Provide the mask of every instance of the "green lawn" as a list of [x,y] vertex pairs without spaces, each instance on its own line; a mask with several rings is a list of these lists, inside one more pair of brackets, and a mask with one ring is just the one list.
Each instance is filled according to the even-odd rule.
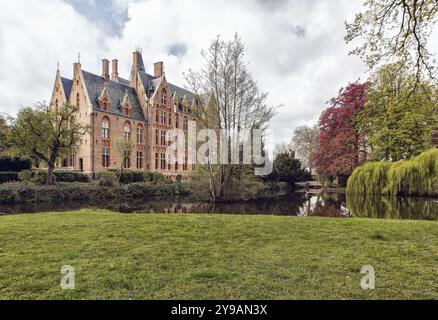
[[[181,215],[130,215],[101,211],[83,211],[74,212],[8,216],[0,216],[0,299],[225,299],[377,299],[414,298],[438,299],[438,222],[280,217],[269,216]],[[62,290],[60,286],[61,276],[60,270],[63,265],[72,265],[76,272],[76,290]],[[362,265],[372,265],[376,272],[376,290],[364,291],[360,286]]]

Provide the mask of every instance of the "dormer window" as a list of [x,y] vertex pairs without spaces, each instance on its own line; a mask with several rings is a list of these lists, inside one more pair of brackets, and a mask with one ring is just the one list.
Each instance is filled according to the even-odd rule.
[[131,108],[127,105],[126,104],[123,108],[123,115],[127,116],[128,117],[132,116],[131,115]]

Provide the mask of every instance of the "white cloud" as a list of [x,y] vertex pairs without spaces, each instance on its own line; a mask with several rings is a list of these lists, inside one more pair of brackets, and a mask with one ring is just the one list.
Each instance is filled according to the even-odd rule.
[[15,113],[21,105],[27,105],[50,98],[54,80],[57,62],[61,63],[63,73],[71,76],[72,62],[76,59],[78,51],[82,53],[84,64],[94,65],[97,58],[93,58],[102,53],[102,34],[100,30],[90,24],[71,7],[60,1],[49,0],[27,1],[6,1],[0,0],[0,8],[0,64],[0,112]]
[[[288,141],[295,127],[302,124],[316,122],[327,101],[338,93],[339,88],[359,78],[366,79],[364,66],[357,57],[348,56],[349,49],[344,42],[344,21],[352,19],[355,12],[361,9],[361,1],[339,0],[291,0],[271,1],[255,0],[235,1],[231,0],[215,1],[187,0],[135,0],[89,1],[81,5],[75,0],[52,0],[14,1],[0,0],[0,107],[0,111],[12,113],[21,105],[31,104],[50,97],[57,61],[61,63],[63,76],[71,76],[72,63],[76,60],[77,52],[81,52],[83,69],[100,74],[100,58],[119,58],[121,76],[128,77],[134,48],[138,45],[142,46],[144,59],[151,73],[153,61],[164,61],[167,77],[179,86],[184,84],[182,73],[190,68],[199,68],[202,64],[200,51],[208,47],[211,39],[220,34],[224,38],[231,38],[237,31],[246,43],[249,64],[262,90],[270,93],[269,101],[272,105],[285,104],[270,125],[278,131],[282,141]],[[102,19],[109,19],[112,13],[117,18],[125,17],[125,21],[117,21],[116,32],[112,32],[107,23],[102,23]],[[82,14],[86,5],[97,8],[92,14]],[[169,48],[184,48],[185,55],[172,53]]]

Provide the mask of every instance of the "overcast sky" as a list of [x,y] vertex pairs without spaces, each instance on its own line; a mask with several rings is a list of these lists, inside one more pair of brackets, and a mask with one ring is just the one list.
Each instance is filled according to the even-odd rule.
[[359,79],[366,79],[365,68],[359,58],[347,55],[350,48],[343,42],[345,20],[351,20],[362,7],[362,0],[224,0],[220,1],[184,0],[31,0],[0,0],[0,112],[15,113],[20,106],[50,99],[57,63],[60,62],[62,75],[68,77],[72,76],[72,65],[80,51],[83,70],[101,74],[100,59],[119,59],[120,76],[128,78],[133,52],[136,46],[141,46],[148,71],[152,73],[152,62],[163,61],[169,82],[184,86],[182,73],[190,68],[197,69],[203,64],[200,53],[217,34],[230,40],[237,31],[246,43],[249,66],[263,91],[269,92],[269,103],[273,105],[284,104],[271,124],[280,141],[289,141],[294,128],[299,125],[316,123],[328,100],[337,94],[340,88]]

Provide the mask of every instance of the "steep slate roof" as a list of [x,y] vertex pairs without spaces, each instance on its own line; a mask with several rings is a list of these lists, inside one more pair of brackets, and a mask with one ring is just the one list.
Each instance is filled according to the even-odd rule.
[[71,91],[73,85],[73,81],[69,79],[61,77],[61,81],[63,86],[67,101],[69,99]]
[[[150,97],[153,95],[149,93],[152,89],[155,93],[155,91],[159,84],[160,78],[156,77],[153,76],[143,71],[140,71],[139,74],[144,87],[148,97]],[[187,97],[189,105],[189,108],[194,98],[194,94],[191,92],[187,90],[172,84],[168,82],[168,86],[170,91],[170,95],[174,95],[174,92],[181,101],[185,94],[186,98]],[[178,111],[182,111],[181,107]]]
[[156,85],[153,84],[153,80],[155,79],[157,79],[143,71],[140,71],[139,73],[141,81],[142,81],[146,94],[149,98],[151,96],[150,92],[151,88],[155,93]]
[[126,86],[129,86],[130,85],[130,81],[119,77],[118,80],[118,82]]
[[[132,114],[131,118],[141,121],[146,121],[135,91],[135,89],[121,83],[110,80],[107,87],[107,91],[110,99],[110,110],[109,112],[117,115],[124,116],[122,110],[121,105],[127,91],[129,100],[132,106]],[[105,86],[104,78],[86,71],[82,71],[87,90],[94,110],[98,110],[98,99],[102,92]]]

